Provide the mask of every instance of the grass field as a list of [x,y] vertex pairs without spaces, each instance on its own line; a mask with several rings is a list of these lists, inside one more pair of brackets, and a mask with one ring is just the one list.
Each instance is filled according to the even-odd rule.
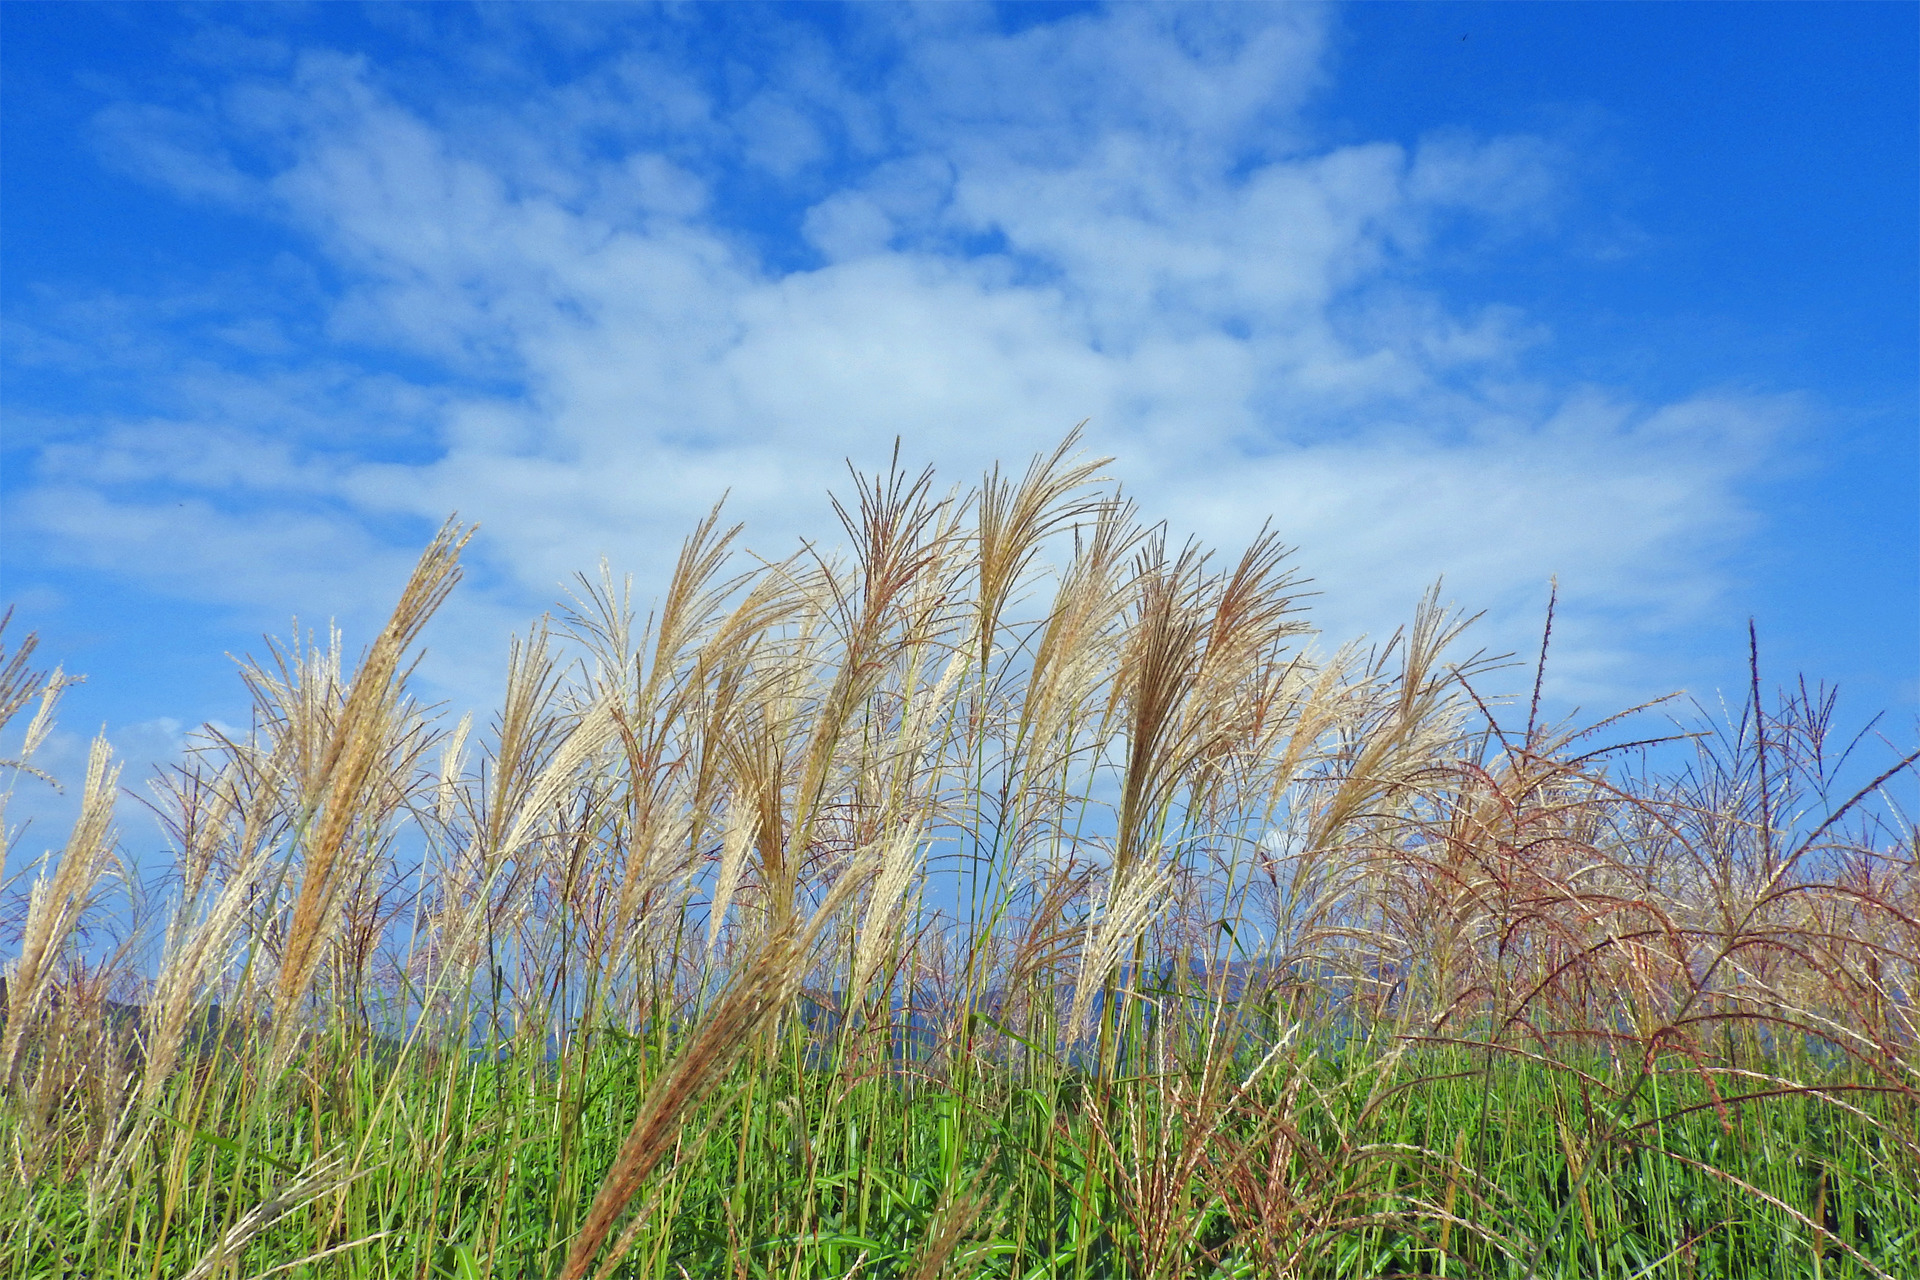
[[[1920,1276],[1920,866],[1891,785],[1910,785],[1914,756],[1870,736],[1848,757],[1822,689],[1753,690],[1733,717],[1647,751],[1615,720],[1571,728],[1542,722],[1533,664],[1516,699],[1436,593],[1389,643],[1329,650],[1317,644],[1284,548],[1272,537],[1223,562],[1147,528],[1068,443],[1024,472],[950,494],[896,468],[837,506],[850,552],[774,563],[738,554],[716,515],[686,541],[669,589],[646,616],[602,573],[514,645],[491,724],[417,704],[406,689],[420,630],[456,583],[465,532],[450,524],[426,551],[384,631],[350,664],[340,637],[291,642],[243,669],[256,711],[247,734],[206,738],[155,787],[176,856],[162,893],[129,893],[111,827],[117,770],[97,745],[71,837],[38,866],[11,919],[0,1057],[0,1274],[23,1277],[493,1277]],[[11,772],[26,787],[63,678],[32,669],[32,637],[0,656],[0,714],[31,720]]]

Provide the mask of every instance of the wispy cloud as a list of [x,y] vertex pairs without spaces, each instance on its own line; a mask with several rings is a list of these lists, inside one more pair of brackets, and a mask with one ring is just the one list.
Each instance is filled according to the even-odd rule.
[[[271,614],[370,610],[408,552],[397,533],[456,509],[483,522],[486,579],[467,590],[477,616],[505,616],[604,554],[647,577],[723,489],[764,548],[816,529],[844,455],[871,466],[903,434],[910,454],[963,476],[997,458],[1020,460],[1081,419],[1148,511],[1230,544],[1271,516],[1325,590],[1327,617],[1342,630],[1387,628],[1442,571],[1463,603],[1493,609],[1488,644],[1513,644],[1533,628],[1548,576],[1559,574],[1572,604],[1566,669],[1593,692],[1643,692],[1620,663],[1636,632],[1681,621],[1718,591],[1720,555],[1750,528],[1741,487],[1794,417],[1792,403],[1710,391],[1672,403],[1558,374],[1551,317],[1454,299],[1430,272],[1524,237],[1547,253],[1581,157],[1561,139],[1439,131],[1416,145],[1317,138],[1304,110],[1331,82],[1325,13],[1304,7],[1122,8],[1003,32],[981,10],[853,10],[833,37],[775,10],[729,19],[724,57],[709,18],[520,12],[500,21],[414,10],[389,20],[434,27],[375,53],[201,40],[196,57],[226,61],[189,94],[111,106],[96,119],[100,156],[182,198],[275,227],[295,244],[252,278],[206,283],[224,303],[180,320],[119,312],[115,327],[151,377],[136,411],[57,411],[13,515],[45,557],[122,572],[159,590]],[[85,360],[86,341],[49,314],[32,344],[50,364]]]

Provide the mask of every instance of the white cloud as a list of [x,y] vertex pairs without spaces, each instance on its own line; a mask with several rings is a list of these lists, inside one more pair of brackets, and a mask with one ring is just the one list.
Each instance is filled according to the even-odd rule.
[[254,185],[225,152],[216,130],[217,122],[202,114],[150,104],[122,103],[103,109],[96,119],[96,143],[106,163],[137,177],[161,183],[185,197],[219,204],[246,205],[252,200]]
[[[642,46],[516,103],[413,103],[368,60],[309,50],[285,79],[251,79],[198,120],[123,107],[99,121],[121,163],[187,195],[276,210],[346,282],[326,316],[336,342],[445,362],[453,377],[435,386],[368,369],[399,405],[391,421],[430,425],[428,456],[376,457],[345,424],[354,396],[242,371],[211,378],[201,421],[126,422],[47,455],[17,515],[67,555],[190,597],[286,607],[365,596],[407,554],[375,531],[393,516],[480,518],[494,583],[470,607],[490,623],[606,553],[648,575],[723,489],[764,548],[816,529],[844,454],[874,465],[898,435],[958,480],[999,457],[1016,463],[1083,418],[1145,508],[1231,544],[1272,515],[1343,628],[1390,626],[1441,571],[1462,601],[1496,610],[1490,644],[1516,644],[1556,572],[1574,608],[1643,628],[1681,619],[1717,589],[1716,556],[1748,526],[1739,485],[1788,408],[1724,395],[1659,405],[1561,383],[1527,361],[1548,342],[1550,318],[1448,301],[1421,283],[1422,256],[1450,218],[1511,235],[1550,227],[1571,157],[1546,139],[1440,133],[1421,145],[1313,146],[1298,110],[1325,81],[1324,16],[1308,8],[1153,9],[1129,6],[1002,35],[967,13],[875,14],[861,41],[892,50],[878,89],[856,92],[820,49],[761,65],[742,91]],[[1620,664],[1631,637],[1574,620],[1570,664],[1602,689],[1637,679]],[[264,179],[241,178],[222,130],[275,161]],[[784,267],[756,247],[777,228],[819,261]],[[723,195],[745,181],[771,202],[756,213]]]
[[881,252],[888,248],[894,234],[894,221],[872,197],[857,191],[836,192],[809,210],[803,224],[803,235],[829,259],[842,260]]

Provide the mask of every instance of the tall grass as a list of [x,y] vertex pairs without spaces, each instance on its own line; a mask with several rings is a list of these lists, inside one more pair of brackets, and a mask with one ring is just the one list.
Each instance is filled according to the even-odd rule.
[[[1845,794],[1830,695],[1802,685],[1768,702],[1756,653],[1749,705],[1668,745],[1693,763],[1662,772],[1609,742],[1618,722],[1568,729],[1489,697],[1497,664],[1462,648],[1469,624],[1432,593],[1384,645],[1318,648],[1285,547],[1267,534],[1229,563],[1147,526],[1068,441],[1025,471],[950,493],[896,465],[836,504],[848,553],[742,557],[716,513],[693,532],[649,615],[603,570],[511,647],[497,716],[481,733],[408,695],[415,641],[454,583],[468,532],[450,523],[426,550],[389,623],[354,664],[338,635],[277,648],[242,671],[255,708],[247,733],[205,737],[154,789],[176,862],[117,953],[83,944],[117,875],[110,753],[96,744],[74,833],[20,897],[0,1041],[0,1274],[29,1276],[930,1277],[1920,1275],[1920,879],[1914,835],[1886,791],[1912,754]],[[42,704],[11,775],[27,780],[65,677],[31,670],[32,637],[0,661],[0,718]]]

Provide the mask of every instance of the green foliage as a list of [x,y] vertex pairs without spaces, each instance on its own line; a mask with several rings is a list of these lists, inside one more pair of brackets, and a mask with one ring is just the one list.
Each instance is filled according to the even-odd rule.
[[[1279,1254],[1297,1276],[1486,1275],[1704,1277],[1920,1275],[1919,1174],[1909,1142],[1917,1117],[1910,1096],[1838,1072],[1781,1093],[1743,1076],[1666,1060],[1625,1115],[1618,1063],[1571,1066],[1442,1050],[1402,1057],[1381,1082],[1366,1056],[1300,1057],[1238,1097],[1178,1184],[1151,1189],[1139,1166],[1215,1122],[1182,1106],[1182,1081],[1142,1075],[1104,1083],[1065,1071],[977,1071],[964,1080],[870,1063],[860,1072],[806,1066],[805,1027],[787,1025],[781,1048],[739,1068],[685,1128],[670,1167],[647,1190],[643,1225],[616,1276],[909,1276],[943,1209],[962,1197],[979,1206],[948,1273],[978,1277],[1270,1275]],[[9,1224],[0,1273],[23,1276],[184,1276],[254,1206],[273,1197],[319,1151],[359,1151],[360,1176],[274,1221],[235,1258],[234,1275],[529,1277],[553,1275],[659,1059],[628,1039],[606,1036],[557,1065],[509,1043],[496,1061],[402,1065],[397,1079],[363,1067],[335,1097],[316,1097],[300,1064],[264,1105],[253,1105],[245,1060],[226,1060],[172,1082],[166,1104],[197,1119],[156,1131],[130,1163],[112,1216],[95,1217],[85,1179],[46,1176],[0,1201]],[[1262,1240],[1252,1223],[1275,1223],[1286,1235]]]

